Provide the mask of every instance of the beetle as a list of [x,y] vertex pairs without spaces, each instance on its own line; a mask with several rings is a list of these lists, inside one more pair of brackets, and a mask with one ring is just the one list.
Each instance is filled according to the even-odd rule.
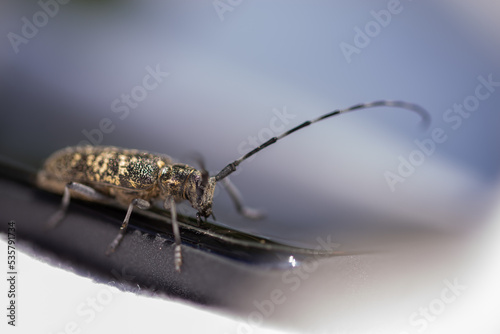
[[114,251],[124,237],[133,208],[148,209],[155,202],[161,201],[165,209],[170,210],[173,232],[175,240],[174,255],[175,270],[180,271],[182,262],[181,241],[176,212],[176,203],[187,200],[196,211],[197,221],[213,216],[212,207],[215,186],[217,182],[222,182],[224,187],[228,192],[238,212],[247,218],[258,219],[264,216],[258,211],[244,206],[236,188],[229,180],[228,176],[235,171],[240,163],[283,138],[309,125],[346,112],[375,107],[396,107],[416,112],[421,116],[423,125],[428,126],[430,122],[430,116],[426,110],[415,104],[401,101],[382,100],[369,103],[358,104],[345,109],[332,111],[315,119],[307,121],[269,140],[227,165],[215,175],[209,176],[202,163],[200,170],[182,163],[176,163],[167,155],[132,149],[125,149],[112,146],[84,146],[68,147],[55,152],[45,162],[42,168],[37,174],[37,184],[40,188],[63,195],[61,206],[48,220],[48,227],[55,227],[64,217],[72,197],[107,204],[113,203],[128,208],[118,234],[108,247],[106,252],[107,256]]

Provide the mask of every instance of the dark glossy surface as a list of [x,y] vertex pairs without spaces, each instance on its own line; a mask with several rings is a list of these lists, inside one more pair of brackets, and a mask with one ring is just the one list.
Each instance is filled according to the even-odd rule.
[[[454,243],[444,236],[411,234],[402,237],[403,248],[388,253],[317,257],[305,254],[310,251],[277,244],[265,239],[206,224],[196,228],[182,224],[183,250],[183,266],[180,274],[174,270],[172,239],[168,225],[155,214],[133,214],[130,229],[117,251],[109,257],[103,255],[106,247],[116,234],[125,210],[78,201],[72,202],[66,220],[53,230],[44,231],[44,222],[58,207],[61,197],[34,188],[10,177],[0,177],[0,196],[2,200],[1,221],[16,220],[19,249],[42,261],[103,283],[111,284],[123,290],[164,298],[176,298],[199,305],[206,305],[245,320],[260,309],[255,306],[267,302],[277,290],[288,303],[274,306],[275,310],[265,322],[285,328],[307,330],[349,324],[350,328],[365,328],[365,323],[349,321],[354,309],[357,316],[368,317],[373,313],[373,301],[394,300],[398,303],[383,303],[383,308],[377,307],[377,312],[385,317],[397,311],[401,320],[414,309],[412,304],[405,301],[426,288],[429,283],[438,282],[454,268],[456,259],[462,256],[464,242]],[[294,268],[287,261],[290,254],[306,261]],[[404,286],[404,295],[393,295]],[[2,232],[7,224],[1,224]]]
[[[145,211],[134,210],[125,240],[112,256],[104,256],[104,250],[117,233],[125,212],[124,208],[113,207],[76,200],[72,201],[66,217],[55,229],[46,230],[44,226],[47,218],[60,206],[61,196],[37,189],[32,184],[33,172],[3,164],[0,182],[2,205],[0,220],[5,221],[13,219],[17,222],[18,237],[20,241],[29,243],[33,253],[49,254],[52,262],[100,281],[121,280],[114,273],[124,271],[133,278],[128,284],[198,302],[219,305],[228,304],[227,295],[233,296],[243,289],[244,283],[254,279],[254,271],[261,272],[285,270],[292,267],[289,261],[292,256],[297,265],[302,261],[316,257],[347,255],[338,250],[314,250],[284,245],[267,239],[208,223],[196,224],[196,219],[180,215],[180,223],[185,257],[181,275],[175,272],[173,264],[173,237],[168,219],[168,212],[158,209]],[[222,277],[232,277],[227,281]]]

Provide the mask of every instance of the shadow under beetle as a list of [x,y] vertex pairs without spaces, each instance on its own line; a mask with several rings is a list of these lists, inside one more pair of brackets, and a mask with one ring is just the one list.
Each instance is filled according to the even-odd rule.
[[201,163],[200,171],[186,164],[176,163],[167,155],[132,149],[126,149],[110,146],[92,146],[68,147],[55,152],[46,160],[43,167],[37,174],[37,184],[40,188],[63,195],[61,207],[48,221],[48,226],[53,227],[64,218],[71,197],[107,204],[118,204],[128,209],[118,234],[108,247],[106,254],[112,253],[124,237],[133,208],[148,209],[154,202],[162,201],[164,208],[171,211],[172,228],[175,239],[174,257],[175,269],[180,272],[182,262],[181,241],[176,212],[176,203],[187,200],[197,212],[197,219],[213,216],[212,209],[213,196],[216,183],[221,181],[233,201],[238,212],[248,218],[257,219],[262,217],[261,213],[242,204],[241,197],[235,186],[227,178],[244,160],[292,133],[312,124],[349,111],[375,107],[396,107],[417,112],[422,118],[423,125],[428,126],[430,122],[430,116],[427,111],[417,105],[401,101],[377,101],[375,102],[355,105],[346,109],[333,111],[317,118],[303,123],[271,139],[229,164],[214,176],[210,176]]

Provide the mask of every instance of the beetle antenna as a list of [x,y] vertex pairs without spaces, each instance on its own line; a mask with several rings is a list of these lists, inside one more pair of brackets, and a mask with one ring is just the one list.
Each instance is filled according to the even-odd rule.
[[245,160],[281,139],[297,131],[314,123],[321,121],[330,117],[339,115],[339,114],[351,111],[377,107],[395,107],[404,109],[418,113],[422,117],[421,124],[426,130],[430,123],[430,114],[424,109],[418,105],[402,101],[394,101],[382,100],[369,103],[358,104],[345,109],[332,111],[317,118],[312,120],[306,121],[299,125],[277,136],[270,139],[258,147],[247,153],[238,159],[230,163],[219,172],[215,177],[215,181],[219,181],[225,178],[235,171],[238,165]]

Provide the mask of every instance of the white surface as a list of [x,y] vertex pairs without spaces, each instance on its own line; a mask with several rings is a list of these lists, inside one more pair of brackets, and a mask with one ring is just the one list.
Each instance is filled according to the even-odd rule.
[[[4,315],[6,313],[4,305],[8,302],[6,294],[8,287],[5,280],[1,279],[2,322],[0,326],[2,333],[45,333],[50,334],[69,333],[110,333],[111,329],[113,333],[175,332],[182,333],[236,333],[241,326],[237,320],[177,301],[172,301],[146,297],[123,291],[109,285],[99,284],[70,272],[51,266],[18,252],[17,257],[18,266],[17,311],[16,327],[9,326]],[[277,331],[268,329],[254,328],[252,333],[280,333]],[[6,254],[7,245],[3,237],[0,243],[0,249]]]

